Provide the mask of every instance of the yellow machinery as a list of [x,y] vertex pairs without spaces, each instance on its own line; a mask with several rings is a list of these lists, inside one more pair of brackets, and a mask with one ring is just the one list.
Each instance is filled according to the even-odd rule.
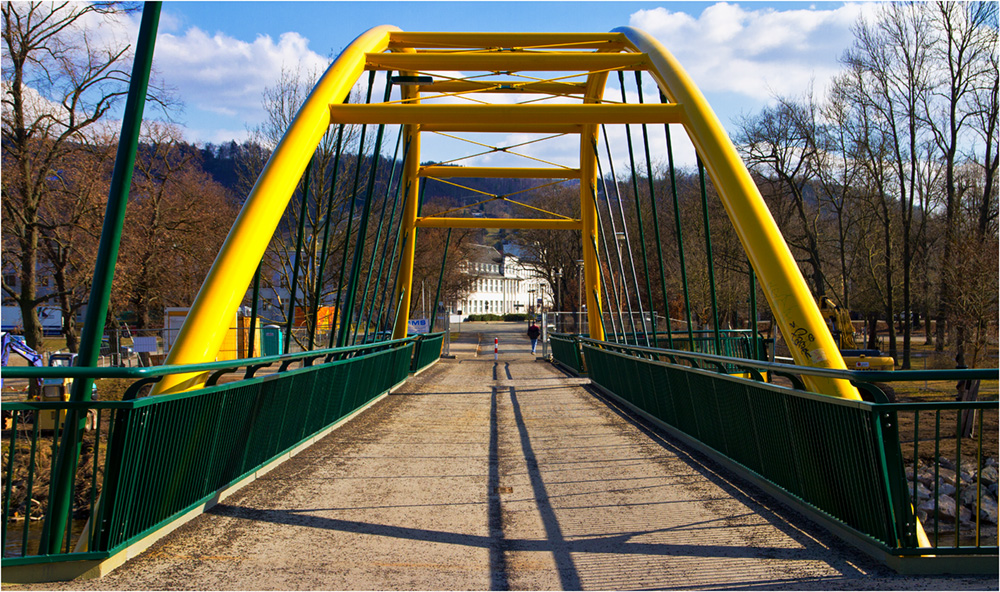
[[859,348],[854,337],[854,330],[849,311],[833,302],[830,298],[824,296],[819,299],[819,306],[820,312],[830,329],[848,369],[871,371],[893,371],[895,367],[894,359],[890,356],[883,356],[879,350]]
[[[69,402],[73,382],[73,378],[47,378],[42,381],[40,397],[40,402]],[[38,421],[40,430],[54,430],[57,426],[57,418],[60,428],[65,420],[66,409],[59,410],[44,410],[39,412]],[[72,367],[76,360],[77,354],[67,353],[54,353],[49,356],[49,367]],[[92,430],[96,415],[96,411],[89,410],[85,429]],[[93,400],[97,400],[96,385],[93,385]]]

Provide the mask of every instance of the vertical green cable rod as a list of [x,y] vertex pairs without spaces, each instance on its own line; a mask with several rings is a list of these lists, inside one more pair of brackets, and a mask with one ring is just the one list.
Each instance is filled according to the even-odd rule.
[[[690,349],[694,352],[694,341],[692,325],[690,300],[682,233],[681,215],[676,185],[676,178],[669,124],[664,124],[671,190],[674,210],[679,260],[685,306],[687,329]],[[660,96],[661,103],[667,103],[666,98],[661,91]]]
[[[651,208],[661,284],[668,340],[668,346],[671,350],[674,347],[666,283],[661,239],[653,180],[647,125],[642,124],[643,141],[648,175],[647,175]],[[641,72],[636,69],[635,74],[639,103],[643,104]],[[654,345],[656,341],[656,323],[654,314],[653,325]],[[653,309],[651,294],[650,299],[651,313]]]
[[300,204],[299,221],[294,262],[292,268],[292,278],[290,286],[289,307],[287,318],[287,328],[284,338],[283,353],[288,354],[290,350],[291,335],[294,324],[297,287],[302,247],[303,248],[305,220],[307,216],[308,201],[313,157],[308,164],[303,175],[303,185],[302,198]]
[[[597,160],[598,172],[602,179],[608,211],[608,215],[613,235],[619,270],[619,283],[624,292],[624,298],[628,312],[628,318],[633,337],[638,345],[638,333],[635,326],[631,298],[627,284],[621,245],[618,239],[618,233],[615,223],[614,213],[611,206],[611,201],[601,167],[599,159]],[[622,212],[623,235],[627,240],[627,236],[624,232],[625,221],[618,181],[615,172],[606,130],[604,124],[601,127],[608,153],[609,165],[619,207]],[[619,310],[622,308],[619,301]]]
[[[339,321],[341,325],[351,322],[342,315],[343,301],[343,280],[347,264],[348,248],[349,248],[355,208],[357,200],[357,193],[365,141],[367,125],[363,124],[361,128],[360,138],[357,150],[354,176],[351,191],[349,195],[351,200],[344,239],[340,271],[338,275],[337,292],[337,305],[335,309],[329,341],[329,347],[334,347],[335,337],[341,333],[336,330]],[[369,74],[366,96],[366,103],[370,105],[375,75],[375,71],[371,70]]]
[[[362,212],[358,236],[356,241],[351,273],[348,290],[348,300],[343,319],[349,324],[341,328],[340,347],[346,346],[350,335],[349,326],[355,315],[355,301],[367,236],[375,179],[381,154],[381,145],[384,135],[385,124],[378,124],[372,155],[372,162],[369,168],[369,178],[365,198],[365,202]],[[388,101],[392,86],[387,76],[383,103]]]
[[[117,260],[143,115],[161,7],[161,2],[149,2],[144,5],[122,125],[102,232],[96,259],[88,307],[77,360],[78,365],[94,367],[97,362],[109,304],[115,265]],[[66,416],[66,422],[54,467],[54,477],[51,482],[48,511],[43,527],[39,549],[40,554],[59,553],[72,505],[73,484],[80,452],[82,434],[86,418],[75,409],[68,409]],[[91,401],[93,378],[80,378],[74,381],[71,398],[73,402]]]
[[758,332],[757,309],[756,292],[757,290],[755,272],[749,260],[747,261],[748,269],[750,296],[749,300],[750,308],[750,324],[752,332],[752,342],[751,353],[754,359],[761,359],[758,347]]
[[[342,145],[344,129],[344,124],[339,124],[338,129],[331,181],[329,189],[323,237],[319,267],[316,278],[316,285],[313,301],[317,306],[316,319],[310,332],[308,349],[311,351],[314,347],[315,341],[315,334],[318,323],[318,311],[321,307],[322,288],[324,283],[325,266],[328,259],[328,255],[330,228],[334,212],[334,204],[336,192],[336,187],[339,175],[339,164],[342,153]],[[329,330],[333,331],[332,325]]]
[[254,276],[251,300],[251,319],[248,333],[246,355],[247,358],[253,358],[254,356],[259,294],[260,278],[262,271],[262,261],[257,266]]
[[[362,324],[362,317],[370,318],[370,314],[365,315],[365,307],[369,304],[368,297],[372,275],[375,269],[375,258],[382,240],[382,232],[385,221],[385,214],[388,204],[388,199],[383,199],[382,206],[378,216],[378,221],[375,238],[372,249],[372,253],[364,286],[361,293],[362,297],[361,303],[358,308],[358,315],[359,321],[352,338],[352,343],[356,342]],[[387,185],[391,185],[392,177],[394,173],[401,139],[401,133],[397,139],[391,163],[390,175],[387,180]],[[362,343],[367,343],[370,330],[366,319]],[[374,197],[374,181],[369,185],[373,195],[370,199]],[[372,306],[377,297],[372,292]],[[385,241],[388,242],[388,234]],[[381,159],[380,154],[376,157]]]
[[721,347],[721,340],[719,328],[719,319],[716,288],[714,258],[712,247],[711,233],[708,207],[707,190],[704,166],[699,154],[697,160],[701,197],[702,201],[706,248],[707,262],[713,320],[712,320],[715,350],[715,355],[723,355]]
[[[614,296],[615,307],[618,313],[623,338],[627,342],[624,317],[622,313],[621,297],[618,285],[615,281],[614,267],[612,262],[603,220],[595,192],[594,199],[595,212],[598,219],[600,233],[607,262],[611,285],[610,291]],[[593,145],[595,152],[599,178],[604,189],[605,200],[608,204],[608,210],[615,242],[618,238],[615,233],[614,218],[611,211],[610,198],[601,166],[601,161],[597,149],[596,140]],[[620,266],[619,282],[624,282],[624,269],[621,263],[620,248],[616,250]],[[632,324],[633,335],[636,333]],[[612,316],[612,324],[614,327],[614,320]],[[609,308],[612,301],[609,300]]]
[[[389,266],[385,268],[385,284],[387,289],[389,285],[389,278],[393,276],[392,271],[396,261],[397,247],[399,242],[402,223],[402,211],[393,231],[392,223],[395,218],[395,213],[400,202],[402,183],[403,173],[405,169],[407,156],[409,152],[409,145],[410,139],[409,137],[403,151],[404,156],[397,182],[397,188],[394,196],[390,219],[390,231],[393,237],[391,249],[387,240],[384,246],[380,265],[385,263],[386,257],[390,256]],[[382,331],[383,314],[387,300],[389,290],[382,290],[375,322],[376,331]]]
[[447,260],[448,250],[450,245],[453,228],[449,228],[447,233],[443,256],[442,259],[442,263],[434,299],[433,304],[434,309],[431,318],[428,330],[429,334],[433,332],[437,314],[438,300],[439,302],[442,286],[444,273]]
[[[597,261],[597,274],[600,278],[601,284],[604,288],[604,301],[610,306],[612,297],[608,295],[608,286],[614,284],[604,281],[604,269],[601,265],[601,259],[597,255],[597,239],[590,236],[590,242],[594,249],[594,261]],[[618,341],[618,332],[615,328],[615,317],[608,309],[608,318],[611,319],[611,334],[614,336],[616,344]],[[607,329],[604,325],[604,310],[598,310],[598,316],[601,320],[601,330],[607,338],[608,333]],[[622,324],[622,333],[625,333],[625,326]],[[595,302],[599,302],[601,298],[595,297]],[[612,271],[609,263],[608,270],[608,274]],[[594,294],[599,294],[598,290],[594,290]]]
[[[616,342],[619,342],[618,333],[615,325],[613,313],[610,308],[613,304],[610,295],[614,296],[615,307],[618,312],[623,339],[625,332],[625,323],[621,307],[617,286],[615,282],[610,252],[608,246],[607,237],[597,198],[597,186],[592,188],[591,195],[594,205],[594,209],[598,224],[598,232],[601,237],[610,278],[608,282],[603,282],[606,287],[607,299],[612,329]],[[592,144],[594,149],[599,171],[599,176],[605,187],[605,199],[609,199],[603,175],[600,171],[600,160],[596,140]],[[599,253],[597,248],[596,239],[592,238],[594,244],[595,254]],[[595,260],[600,263],[599,257],[595,256]]]
[[[632,177],[632,181],[641,250],[649,308],[651,315],[655,309],[653,302],[653,294],[651,286],[643,221],[638,186],[638,182],[631,136],[630,127],[627,123],[625,127]],[[648,333],[646,333],[646,346],[659,347],[656,332],[655,316],[653,320],[652,343],[650,343]],[[627,103],[625,88],[624,73],[619,71],[620,90],[623,104]],[[647,158],[647,176],[652,180],[652,172],[648,165]],[[645,334],[645,318],[643,314],[640,321],[643,325]],[[641,85],[638,90],[641,98]],[[637,298],[641,299],[637,289]],[[642,313],[640,304],[640,315]]]
[[[381,256],[379,256],[379,267],[376,277],[376,283],[372,293],[377,296],[382,285],[383,273],[390,238],[393,234],[393,224],[399,200],[398,195],[391,198],[392,204],[385,240],[383,244]],[[378,297],[380,304],[384,301],[385,295],[383,292],[381,297],[373,296],[372,305],[368,309],[368,315],[366,321],[366,331],[364,338],[366,344],[368,339],[367,327],[371,326],[373,315],[376,319],[375,330],[375,338],[377,342],[379,329],[378,318],[374,314],[376,309],[375,302]],[[396,150],[383,199],[388,202],[392,194],[392,186],[395,175],[396,161],[398,155],[399,141],[402,136],[402,128],[397,139]],[[403,165],[405,168],[405,161],[409,143],[408,142],[404,149]],[[388,271],[387,269],[386,281],[388,281]],[[403,167],[399,171],[401,177]],[[398,227],[396,234],[398,236]]]

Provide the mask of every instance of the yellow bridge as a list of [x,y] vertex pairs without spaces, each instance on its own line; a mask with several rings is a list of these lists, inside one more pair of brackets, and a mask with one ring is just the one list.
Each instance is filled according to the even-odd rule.
[[[916,481],[906,481],[913,460],[922,457],[917,436],[903,448],[902,424],[918,433],[921,422],[938,422],[933,447],[945,437],[939,428],[971,413],[971,430],[996,429],[997,402],[973,402],[928,406],[889,403],[875,381],[926,380],[915,373],[863,373],[848,370],[795,261],[751,177],[705,98],[667,49],[643,31],[625,26],[607,33],[412,33],[381,25],[358,36],[323,74],[266,164],[206,279],[162,368],[100,369],[82,352],[83,367],[13,370],[6,376],[79,378],[71,402],[3,404],[14,424],[5,434],[4,543],[20,550],[4,554],[4,580],[23,581],[101,575],[314,442],[390,393],[429,392],[463,376],[476,384],[456,386],[482,407],[473,413],[508,413],[512,431],[506,436],[476,419],[491,447],[516,433],[532,479],[518,486],[534,491],[549,542],[580,550],[563,535],[545,493],[520,400],[556,417],[539,398],[517,398],[518,380],[557,380],[571,403],[596,390],[621,414],[644,426],[650,422],[820,521],[831,530],[899,571],[996,572],[997,540],[977,525],[974,544],[958,536],[921,526]],[[610,201],[598,148],[609,125],[682,126],[716,190],[794,360],[780,365],[750,350],[725,350],[717,328],[712,349],[698,351],[690,322],[677,347],[659,347],[655,326],[643,345],[634,324],[628,339],[620,298],[606,284],[613,280],[600,203]],[[337,292],[341,331],[329,348],[216,363],[215,359],[267,248],[320,143],[332,129],[354,126],[400,126],[403,162],[396,201],[401,210],[383,290],[393,314],[372,318],[374,303],[355,296],[377,263],[365,260],[365,232],[373,217],[371,192],[350,219],[358,224],[353,261],[347,266],[348,233],[341,272],[350,278]],[[522,350],[517,355],[519,377],[497,358],[491,379],[480,372],[434,369],[434,383],[409,377],[430,367],[440,356],[444,334],[409,336],[415,250],[420,228],[561,229],[581,244],[588,335],[550,334],[553,361],[587,379],[568,378],[547,365],[541,373]],[[461,216],[466,207],[426,214],[420,211],[420,183],[461,177],[569,180],[579,187],[578,208],[568,216],[496,195],[533,213],[524,219]],[[531,167],[421,165],[423,135],[516,134],[570,137],[579,145],[579,161],[570,167],[534,159]],[[29,544],[29,521],[18,522],[14,467],[30,459],[16,479],[30,490],[45,472],[33,469],[40,437],[52,440],[51,492],[40,542]],[[608,92],[609,78],[626,74],[653,80],[663,101],[630,104]],[[89,401],[88,382],[105,376],[134,380],[123,401]],[[348,103],[352,90],[368,74],[369,84],[381,72],[387,86],[383,102]],[[996,371],[946,371],[931,378],[997,381]],[[459,538],[473,547],[490,550],[502,531]],[[506,489],[490,464],[491,502]],[[55,418],[56,430],[47,436],[37,423],[44,412]],[[72,491],[90,491],[88,507],[73,507]],[[583,588],[584,580],[562,577],[557,585]],[[83,431],[86,413],[96,414],[96,430]],[[156,18],[144,15],[144,35],[155,30]],[[487,153],[509,150],[469,139]],[[81,531],[71,529],[73,514],[86,517]],[[420,542],[427,532],[409,528],[407,536]],[[506,566],[503,553],[491,556],[492,566]],[[482,585],[501,587],[512,583],[493,578]],[[98,340],[103,317],[88,329]],[[364,340],[347,335],[364,324]],[[463,363],[480,361],[472,348]],[[774,377],[784,377],[792,386],[775,384]]]

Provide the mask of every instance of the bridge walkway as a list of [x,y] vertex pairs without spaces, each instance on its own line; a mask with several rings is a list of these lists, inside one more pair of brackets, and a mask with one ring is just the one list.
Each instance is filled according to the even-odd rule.
[[[912,589],[920,584],[872,562],[806,522],[649,429],[557,368],[531,357],[521,326],[466,326],[452,349],[455,359],[444,359],[330,435],[154,545],[151,549],[102,579],[39,585],[47,589],[612,589],[661,588]],[[923,578],[931,588],[974,589],[995,584],[995,578]],[[492,336],[500,336],[501,355],[494,364]]]

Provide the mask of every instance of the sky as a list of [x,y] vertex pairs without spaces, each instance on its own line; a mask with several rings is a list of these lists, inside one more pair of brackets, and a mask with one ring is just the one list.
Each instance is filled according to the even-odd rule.
[[[872,3],[814,2],[565,2],[386,2],[376,1],[354,2],[164,2],[154,56],[154,70],[183,103],[183,111],[174,116],[189,142],[202,143],[246,139],[249,129],[262,122],[261,93],[277,81],[283,68],[321,71],[357,36],[375,25],[392,24],[406,31],[531,31],[604,32],[625,25],[641,28],[659,39],[688,71],[730,133],[740,117],[757,112],[777,95],[799,97],[811,89],[820,98],[839,67],[839,58],[852,42],[851,28],[859,16],[876,8]],[[531,147],[538,156],[569,160],[577,149],[569,142]],[[432,143],[424,146],[425,157],[444,161],[448,148]],[[643,91],[648,100],[658,100],[650,84]],[[126,29],[138,30],[138,14]],[[680,161],[694,156],[681,150]]]

